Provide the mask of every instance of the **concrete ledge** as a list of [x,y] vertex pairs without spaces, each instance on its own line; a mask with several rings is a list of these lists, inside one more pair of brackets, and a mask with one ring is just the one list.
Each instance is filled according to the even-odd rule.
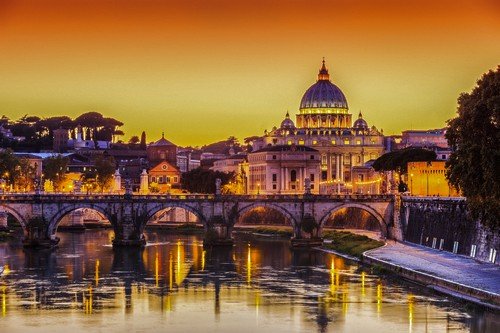
[[499,311],[500,309],[500,295],[452,281],[429,274],[391,263],[387,261],[375,258],[369,255],[366,251],[363,255],[361,262],[372,265],[378,265],[408,280],[422,284],[442,293],[487,307]]

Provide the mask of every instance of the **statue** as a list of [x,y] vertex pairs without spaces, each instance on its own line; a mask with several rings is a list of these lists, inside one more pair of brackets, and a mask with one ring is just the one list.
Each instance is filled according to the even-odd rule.
[[216,190],[216,195],[220,195],[221,193],[221,184],[222,182],[220,178],[218,178],[215,180]]
[[304,186],[305,194],[307,195],[311,194],[311,182],[310,178],[305,178]]

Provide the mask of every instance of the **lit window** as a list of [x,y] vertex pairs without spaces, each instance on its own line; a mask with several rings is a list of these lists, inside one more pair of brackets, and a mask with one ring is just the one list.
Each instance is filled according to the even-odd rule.
[[344,139],[344,145],[349,145],[350,143],[349,139]]
[[317,140],[313,140],[312,143],[313,145],[317,145]]
[[290,145],[292,145],[292,140],[288,140],[287,144]]
[[361,145],[361,140],[356,140],[356,145]]
[[331,142],[333,146],[334,145],[336,144],[336,140],[332,140]]
[[305,143],[306,142],[302,139],[301,138],[298,142],[299,145],[304,145]]

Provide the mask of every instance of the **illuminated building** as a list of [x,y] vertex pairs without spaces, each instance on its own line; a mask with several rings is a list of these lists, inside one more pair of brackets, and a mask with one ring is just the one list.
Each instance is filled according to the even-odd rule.
[[257,151],[248,154],[248,166],[249,170],[248,187],[249,194],[269,194],[278,193],[282,194],[305,193],[305,179],[308,178],[311,183],[311,193],[319,193],[320,154],[317,150],[306,146],[286,145],[277,145],[263,148]]
[[446,178],[446,174],[445,161],[434,161],[432,162],[408,162],[408,168],[407,181],[410,193],[416,196],[459,196],[459,193],[451,186],[449,184]]
[[149,170],[149,184],[153,183],[157,183],[159,188],[160,192],[169,192],[173,188],[180,188],[180,180],[181,174],[179,170],[174,166],[166,161],[163,161],[158,164]]
[[252,142],[253,150],[256,151],[269,146],[291,145],[312,147],[319,152],[320,160],[320,193],[333,192],[338,185],[343,191],[352,189],[353,173],[353,167],[364,166],[366,162],[376,159],[384,153],[384,137],[381,131],[377,130],[374,126],[370,127],[360,112],[357,119],[352,124],[352,115],[349,111],[347,100],[343,92],[330,80],[330,76],[324,60],[316,81],[304,94],[301,101],[295,124],[287,113],[279,128],[275,128]]
[[162,161],[166,161],[173,165],[177,165],[177,146],[168,140],[164,138],[164,133],[162,133],[162,138],[155,142],[148,145],[146,149],[147,151],[147,158],[149,162],[153,165],[155,165]]

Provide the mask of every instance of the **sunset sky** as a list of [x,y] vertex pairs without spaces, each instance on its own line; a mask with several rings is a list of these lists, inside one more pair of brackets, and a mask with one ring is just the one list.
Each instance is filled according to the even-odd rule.
[[369,124],[384,129],[384,134],[397,134],[406,129],[442,128],[446,120],[454,116],[458,94],[471,89],[481,74],[500,64],[500,2],[481,0],[426,1],[288,0],[190,0],[180,1],[126,0],[0,0],[0,113],[15,119],[25,114],[46,116],[63,115],[75,116],[88,111],[97,111],[125,122],[125,140],[146,130],[149,142],[158,139],[163,130],[167,138],[179,145],[200,145],[232,136],[240,138],[256,135],[279,124],[288,109],[294,116],[304,91],[314,82],[324,56],[332,79],[346,95],[351,112],[356,115],[361,110]]

